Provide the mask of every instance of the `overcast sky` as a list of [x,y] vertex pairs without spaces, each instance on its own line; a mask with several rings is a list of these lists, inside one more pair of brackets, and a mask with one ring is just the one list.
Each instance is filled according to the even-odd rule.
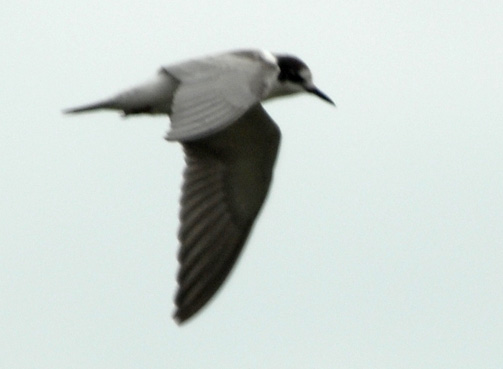
[[[503,363],[503,1],[490,1],[250,1],[55,1],[8,2],[0,13],[1,132],[0,159],[0,369],[255,368],[444,368],[502,369]],[[121,118],[117,113],[98,113],[71,117],[60,114],[63,108],[91,102],[150,78],[162,64],[246,46],[296,54],[310,66],[317,85],[337,103],[337,109],[307,94],[271,102],[265,107],[282,129],[283,139],[271,193],[233,275],[210,305],[185,326],[178,327],[171,318],[175,288],[179,191],[184,160],[179,145],[162,140],[170,122],[164,117]]]

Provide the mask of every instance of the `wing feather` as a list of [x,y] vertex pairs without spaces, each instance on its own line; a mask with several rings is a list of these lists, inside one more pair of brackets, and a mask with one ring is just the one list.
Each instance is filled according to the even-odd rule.
[[239,52],[228,53],[169,66],[162,69],[180,82],[174,97],[170,116],[171,122],[171,129],[167,136],[168,140],[190,141],[200,139],[208,136],[224,129],[234,122],[253,106],[260,102],[267,94],[272,84],[276,79],[279,69],[277,65],[258,51],[243,51]]
[[[237,259],[251,230],[256,217],[262,206],[268,191],[279,144],[280,136],[278,128],[260,105],[257,105],[226,129],[208,138],[184,143],[187,167],[184,173],[184,183],[182,187],[179,240],[181,244],[178,256],[180,267],[177,278],[179,287],[175,301],[177,308],[175,318],[181,323],[200,310],[217,291],[226,279]],[[245,142],[241,137],[247,137]]]

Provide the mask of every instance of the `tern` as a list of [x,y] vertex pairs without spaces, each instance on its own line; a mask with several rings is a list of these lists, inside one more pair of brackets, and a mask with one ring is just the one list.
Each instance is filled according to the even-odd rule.
[[77,113],[105,109],[121,111],[124,116],[139,114],[167,114],[171,123],[166,139],[182,143],[186,165],[180,203],[180,226],[178,236],[180,247],[178,255],[179,267],[177,276],[178,290],[176,294],[174,318],[179,324],[190,318],[206,305],[226,280],[241,252],[269,190],[280,141],[280,129],[260,104],[265,100],[306,91],[334,105],[333,101],[314,85],[311,72],[304,62],[292,55],[276,54],[262,50],[240,50],[200,58],[162,67],[154,78],[138,86],[96,103],[66,110],[65,113]]

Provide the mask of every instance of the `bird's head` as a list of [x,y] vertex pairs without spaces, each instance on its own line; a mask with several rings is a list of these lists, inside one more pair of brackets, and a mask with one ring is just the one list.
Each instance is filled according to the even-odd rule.
[[322,92],[314,85],[311,72],[305,63],[296,57],[288,55],[275,55],[277,66],[278,64],[279,70],[277,80],[267,97],[270,98],[288,95],[300,92],[306,92],[311,93],[332,104],[335,105],[333,101],[328,96]]

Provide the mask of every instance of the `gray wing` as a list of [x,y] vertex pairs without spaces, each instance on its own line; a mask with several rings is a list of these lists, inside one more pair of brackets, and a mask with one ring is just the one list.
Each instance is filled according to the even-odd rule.
[[176,306],[175,319],[180,322],[185,321],[202,308],[221,286],[235,263],[249,234],[255,219],[263,204],[269,188],[280,139],[280,130],[259,104],[249,111],[231,126],[209,138],[183,144],[185,152],[187,165],[184,175],[184,182],[182,190],[179,239],[181,246],[178,257],[180,265],[177,279],[179,287],[175,300]]
[[254,105],[260,102],[267,93],[278,72],[277,65],[264,57],[263,53],[252,51],[242,51],[204,58],[166,67],[163,70],[177,79],[180,83],[174,97],[170,116],[171,122],[171,129],[167,136],[167,140],[187,141],[206,137],[227,127]]

